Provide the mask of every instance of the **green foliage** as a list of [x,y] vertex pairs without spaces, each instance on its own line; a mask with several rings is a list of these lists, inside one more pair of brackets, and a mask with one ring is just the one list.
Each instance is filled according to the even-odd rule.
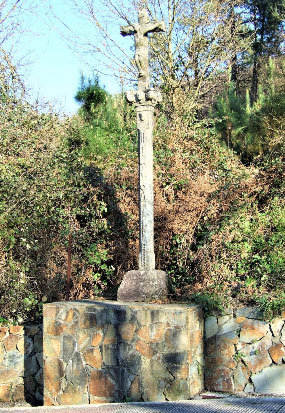
[[284,291],[281,290],[277,297],[272,298],[268,295],[261,297],[257,297],[257,302],[259,306],[259,307],[263,314],[263,318],[267,320],[271,320],[275,317],[277,317],[281,315],[282,311],[284,311],[285,307],[285,295]]
[[85,116],[89,119],[96,116],[96,111],[99,105],[105,102],[107,96],[107,92],[100,85],[98,76],[94,76],[93,79],[86,79],[82,73],[80,81],[80,85],[77,92],[75,96],[75,100],[80,103],[82,103],[82,108],[84,116]]
[[68,235],[72,234],[72,284],[71,293],[73,297],[90,297],[95,293],[100,294],[111,283],[114,272],[112,264],[112,251],[114,247],[114,238],[112,228],[115,224],[119,232],[124,235],[124,218],[116,206],[114,191],[105,181],[99,169],[86,164],[83,153],[87,141],[84,131],[84,123],[79,119],[63,120],[46,108],[35,108],[23,99],[16,98],[14,93],[5,93],[0,98],[1,111],[0,120],[1,146],[0,151],[1,164],[0,193],[0,315],[12,321],[21,322],[29,318],[35,318],[41,316],[42,302],[62,299],[65,294],[66,258]]
[[9,320],[0,316],[0,326],[5,326],[10,324]]
[[222,298],[215,294],[207,293],[195,293],[188,298],[190,298],[197,304],[201,306],[203,310],[205,317],[215,314],[222,315],[224,314],[226,306],[226,303]]
[[96,157],[97,165],[104,168],[110,163],[125,164],[127,158],[135,155],[136,147],[134,137],[135,117],[134,112],[131,108],[127,106],[124,97],[120,95],[118,96],[108,96],[102,104],[97,107],[96,116],[92,116],[85,124],[82,131],[86,140],[86,144],[83,152],[84,158],[92,162]]
[[264,212],[254,210],[253,206],[246,206],[239,210],[233,214],[229,223],[232,233],[232,238],[230,242],[226,243],[226,248],[232,258],[237,257],[235,267],[236,273],[239,278],[244,281],[246,287],[262,288],[265,285],[272,288],[281,289],[284,284],[285,264],[285,257],[284,253],[285,247],[285,206],[281,199],[276,197],[272,200]]
[[237,95],[233,84],[229,85],[228,92],[218,98],[215,103],[213,113],[216,128],[224,142],[240,156],[243,162],[248,163],[255,160],[266,157],[275,157],[279,154],[284,154],[284,134],[285,93],[283,89],[279,90],[275,88],[279,74],[276,70],[274,62],[270,60],[265,73],[266,80],[263,85],[259,87],[257,99],[252,106],[250,102],[248,90],[244,98]]
[[240,361],[245,357],[246,357],[244,353],[240,351],[237,351],[233,356],[233,358],[236,362],[237,364]]

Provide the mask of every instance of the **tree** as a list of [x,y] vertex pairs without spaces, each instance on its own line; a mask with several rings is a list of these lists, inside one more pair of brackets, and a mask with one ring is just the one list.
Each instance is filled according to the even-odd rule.
[[[134,53],[133,47],[128,49],[129,40],[121,38],[119,34],[119,25],[136,23],[138,10],[143,7],[147,9],[150,19],[165,20],[167,29],[165,33],[157,35],[151,37],[150,45],[151,49],[150,53],[153,84],[162,87],[167,94],[171,112],[179,101],[180,91],[186,91],[194,107],[200,106],[205,99],[223,80],[220,75],[230,63],[231,56],[247,47],[245,41],[241,42],[239,35],[241,23],[240,17],[230,15],[233,4],[232,0],[223,1],[217,0],[194,0],[190,2],[186,0],[130,0],[126,1],[118,0],[65,0],[69,10],[74,10],[86,23],[73,28],[71,24],[61,19],[63,35],[81,52],[87,52],[88,56],[96,55],[96,70],[104,72],[103,67],[114,72],[124,82],[132,83],[136,81],[137,75],[133,59]],[[234,25],[230,23],[233,18],[236,20]],[[236,0],[234,5],[241,4]],[[83,31],[77,28],[83,26]]]
[[77,92],[75,96],[75,100],[80,103],[82,103],[82,107],[85,115],[89,118],[91,118],[93,113],[97,106],[105,102],[107,94],[104,88],[100,87],[98,75],[93,77],[95,78],[91,79],[90,78],[86,79],[83,74],[81,76],[80,85]]
[[3,47],[5,43],[13,37],[16,33],[18,34],[22,30],[23,22],[23,14],[36,2],[32,0],[2,0],[0,3],[0,47]]
[[267,61],[270,56],[277,56],[281,54],[281,47],[284,40],[284,32],[285,0],[247,0],[244,2],[245,8],[245,23],[251,27],[254,35],[254,40],[252,46],[252,60],[253,62],[251,88],[251,103],[253,104],[257,99],[258,87],[261,64],[261,59],[265,57]]

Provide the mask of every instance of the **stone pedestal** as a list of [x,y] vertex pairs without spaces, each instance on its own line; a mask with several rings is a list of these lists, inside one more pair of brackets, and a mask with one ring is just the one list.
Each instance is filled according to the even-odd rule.
[[163,305],[135,303],[87,301],[44,304],[44,405],[69,405],[76,404],[131,401],[158,401],[187,399],[203,390],[203,316],[199,307],[192,305]]
[[153,300],[157,300],[164,299],[167,295],[168,290],[167,285],[167,276],[166,272],[159,270],[151,270],[147,271],[139,270],[132,270],[125,273],[123,280],[118,290],[117,299],[120,301],[131,301],[148,302]]

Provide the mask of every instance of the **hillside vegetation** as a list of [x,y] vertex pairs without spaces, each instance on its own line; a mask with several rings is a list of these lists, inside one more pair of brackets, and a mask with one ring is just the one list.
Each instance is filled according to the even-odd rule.
[[[169,301],[201,303],[207,313],[242,304],[259,305],[268,319],[285,310],[285,208],[284,183],[285,69],[282,51],[282,20],[284,7],[279,0],[270,0],[270,8],[260,1],[241,1],[239,7],[229,2],[199,0],[183,15],[177,16],[177,34],[189,33],[190,39],[175,56],[171,54],[174,32],[165,33],[165,37],[151,39],[151,67],[154,84],[163,90],[163,102],[156,108],[154,141],[155,241],[156,267],[167,272],[169,279]],[[68,248],[71,247],[71,271],[70,299],[116,298],[116,292],[125,271],[137,268],[138,250],[138,166],[136,116],[134,108],[127,104],[123,93],[113,97],[101,86],[98,76],[88,80],[82,76],[75,98],[82,105],[77,115],[69,118],[58,114],[50,107],[31,104],[26,94],[23,80],[8,55],[1,49],[0,78],[0,323],[32,321],[41,317],[43,303],[65,299],[67,287]],[[230,19],[228,27],[223,23],[227,15]],[[248,18],[243,23],[240,9]],[[206,30],[211,20],[213,31]]]

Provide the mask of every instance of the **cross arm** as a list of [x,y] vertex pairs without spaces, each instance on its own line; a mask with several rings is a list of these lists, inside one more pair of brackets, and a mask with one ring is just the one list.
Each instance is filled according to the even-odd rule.
[[133,35],[137,32],[135,25],[131,25],[127,26],[121,26],[120,29],[120,33],[122,36]]
[[153,32],[164,32],[166,31],[166,27],[164,22],[162,21],[153,21],[155,22],[150,22],[146,24],[144,28],[144,32],[145,34]]

